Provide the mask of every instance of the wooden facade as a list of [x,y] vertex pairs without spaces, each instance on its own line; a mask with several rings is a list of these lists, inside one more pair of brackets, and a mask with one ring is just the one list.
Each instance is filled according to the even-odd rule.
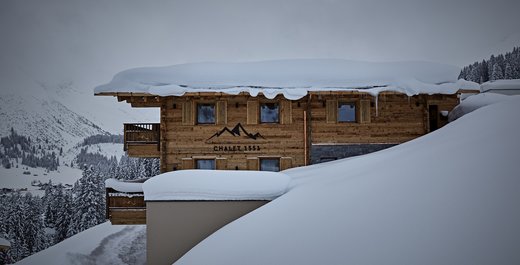
[[[268,99],[260,95],[254,98],[248,94],[230,95],[219,93],[189,93],[181,97],[160,97],[134,94],[116,95],[120,101],[126,100],[135,107],[160,107],[160,125],[154,125],[145,130],[139,125],[125,125],[125,141],[130,134],[142,134],[131,136],[145,141],[124,142],[130,156],[145,157],[161,157],[161,172],[197,168],[197,160],[213,160],[216,169],[239,170],[259,170],[263,159],[277,159],[280,170],[310,164],[311,146],[332,146],[358,144],[399,144],[423,135],[447,123],[446,115],[440,115],[444,111],[450,111],[459,103],[458,94],[448,95],[419,95],[410,97],[397,92],[381,92],[377,98],[366,93],[350,92],[312,92],[298,100],[290,101],[280,95],[273,99]],[[270,123],[262,123],[260,116],[260,107],[265,104],[276,104],[278,112],[278,121]],[[213,122],[201,124],[197,122],[197,106],[203,104],[213,106],[214,118]],[[355,119],[348,121],[338,121],[338,106],[346,104],[355,109]]]

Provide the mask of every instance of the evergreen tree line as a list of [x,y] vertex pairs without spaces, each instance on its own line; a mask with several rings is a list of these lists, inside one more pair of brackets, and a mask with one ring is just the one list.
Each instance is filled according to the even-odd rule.
[[87,137],[81,142],[79,146],[84,146],[102,143],[123,143],[123,137],[122,135],[102,134],[97,134],[99,135],[95,135]]
[[493,55],[487,60],[483,60],[480,62],[476,62],[465,67],[461,71],[458,78],[479,83],[483,83],[488,81],[504,79],[520,79],[520,47],[515,47],[512,52],[507,52],[505,55],[501,54],[497,56]]
[[[11,127],[10,135],[0,138],[0,144],[2,148],[0,148],[0,158],[3,168],[9,168],[14,167],[14,163],[18,164],[20,158],[22,164],[31,167],[43,167],[50,171],[57,170],[58,166],[60,165],[58,156],[53,146],[42,147],[42,145],[37,143],[39,139],[35,142],[30,139],[32,138],[20,135]],[[59,148],[60,156],[64,149]]]
[[105,190],[104,181],[108,178],[115,178],[128,180],[149,177],[159,174],[159,159],[131,158],[125,155],[119,161],[105,157],[106,161],[84,165],[82,176],[74,185],[71,190],[60,184],[56,185],[49,181],[46,185],[43,197],[34,196],[29,193],[23,195],[19,192],[0,196],[0,236],[10,241],[11,247],[7,252],[0,254],[0,264],[15,262],[62,241],[67,238],[96,225],[105,222]]

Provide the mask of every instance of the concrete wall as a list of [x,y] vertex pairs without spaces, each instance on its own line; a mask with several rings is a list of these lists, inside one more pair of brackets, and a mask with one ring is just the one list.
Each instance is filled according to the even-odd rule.
[[341,145],[311,145],[311,164],[315,164],[332,160],[344,158],[366,154],[374,152],[388,148],[397,145],[395,144],[345,144]]
[[180,258],[194,246],[217,230],[229,223],[269,202],[267,201],[169,201],[163,202],[147,201],[147,264],[151,265],[162,264],[166,264],[170,265]]

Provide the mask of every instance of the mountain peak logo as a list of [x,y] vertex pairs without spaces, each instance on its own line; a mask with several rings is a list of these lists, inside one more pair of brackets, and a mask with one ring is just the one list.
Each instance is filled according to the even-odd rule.
[[247,131],[241,124],[240,122],[231,129],[227,127],[225,127],[211,136],[211,137],[207,139],[207,141],[211,140],[211,139],[216,137],[217,138],[219,137],[226,132],[230,134],[234,137],[242,136],[242,135],[250,139],[256,140],[260,138],[265,139],[260,133],[256,133],[254,134],[247,132]]

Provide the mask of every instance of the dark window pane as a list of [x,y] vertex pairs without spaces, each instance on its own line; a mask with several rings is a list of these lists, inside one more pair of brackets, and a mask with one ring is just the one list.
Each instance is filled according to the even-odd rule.
[[198,104],[197,107],[197,123],[200,124],[214,124],[215,122],[215,105],[213,104]]
[[260,105],[260,119],[261,123],[278,123],[279,121],[279,105],[276,103],[266,103]]
[[260,170],[263,171],[272,171],[276,172],[280,171],[280,164],[279,159],[261,159],[260,162]]
[[355,122],[356,120],[356,108],[355,103],[339,103],[338,106],[338,121],[341,122]]
[[197,169],[201,169],[214,170],[215,168],[215,160],[211,159],[198,159],[200,160],[196,160],[196,165]]

